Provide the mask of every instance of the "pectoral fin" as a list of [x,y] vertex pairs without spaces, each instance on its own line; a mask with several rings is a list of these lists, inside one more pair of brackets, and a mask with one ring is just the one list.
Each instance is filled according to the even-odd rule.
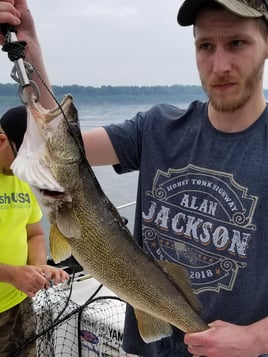
[[135,315],[137,320],[138,328],[140,335],[144,341],[144,342],[149,343],[153,342],[172,335],[172,329],[170,325],[166,322],[158,319],[150,315],[149,314],[137,309],[135,309]]
[[50,253],[55,263],[58,263],[66,259],[71,256],[71,248],[67,240],[55,225],[51,225],[50,230],[49,240],[50,246]]
[[74,210],[71,209],[71,207],[63,206],[56,213],[56,223],[59,230],[65,238],[72,238],[79,239],[81,236],[81,229],[77,219],[74,213]]
[[196,312],[200,312],[202,308],[202,306],[199,300],[195,294],[194,293],[191,286],[190,281],[187,270],[182,266],[177,264],[166,261],[157,261],[157,265],[158,263],[162,269],[167,275],[168,277],[183,295],[187,301]]

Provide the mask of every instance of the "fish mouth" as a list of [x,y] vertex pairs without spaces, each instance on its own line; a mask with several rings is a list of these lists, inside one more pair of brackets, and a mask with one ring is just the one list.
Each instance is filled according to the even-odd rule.
[[63,198],[65,196],[64,193],[65,192],[56,191],[52,191],[45,189],[40,189],[36,188],[39,190],[40,194],[41,194],[46,197],[57,198]]

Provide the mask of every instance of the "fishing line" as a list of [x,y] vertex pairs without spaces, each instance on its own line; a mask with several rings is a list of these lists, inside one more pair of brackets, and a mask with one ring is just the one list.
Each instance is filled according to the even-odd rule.
[[[37,68],[32,65],[33,69],[45,88],[53,99],[57,105],[60,110],[67,125],[69,130],[70,135],[72,136],[79,148],[79,150],[85,160],[87,161],[84,148],[77,139],[73,132],[72,128],[68,120],[60,103],[57,99],[53,92],[51,91],[49,87],[43,79],[40,73]],[[80,131],[80,126],[79,129]]]

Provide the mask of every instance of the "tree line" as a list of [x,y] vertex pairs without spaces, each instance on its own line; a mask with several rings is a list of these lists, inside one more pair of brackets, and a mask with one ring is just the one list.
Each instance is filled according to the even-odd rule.
[[[54,95],[59,101],[67,94],[72,94],[77,104],[87,105],[94,104],[103,104],[107,103],[124,104],[161,103],[159,102],[178,103],[188,103],[194,100],[206,100],[206,96],[201,86],[193,85],[179,85],[177,84],[169,86],[118,86],[104,85],[99,87],[75,85],[65,85],[61,86],[55,85],[52,86]],[[12,84],[0,84],[1,106],[15,105],[20,102],[18,95],[18,86],[16,83]],[[265,97],[268,97],[268,90],[264,90]]]
[[[205,100],[205,95],[201,86],[180,85],[164,86],[118,86],[104,85],[100,87],[75,85],[65,85],[61,86],[55,85],[52,86],[54,94],[58,100],[61,100],[63,96],[69,93],[75,98],[76,102],[83,104],[119,103],[123,104],[140,103],[153,101],[180,102],[188,102],[195,99]],[[0,84],[0,90],[1,102],[9,101],[11,105],[13,102],[18,100],[18,86],[16,83],[12,84]]]

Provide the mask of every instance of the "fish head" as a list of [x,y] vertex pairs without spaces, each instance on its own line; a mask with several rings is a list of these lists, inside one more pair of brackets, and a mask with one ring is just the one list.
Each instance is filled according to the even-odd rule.
[[81,159],[81,153],[84,149],[79,126],[77,109],[75,107],[71,96],[67,95],[57,107],[50,110],[45,109],[37,102],[30,98],[27,107],[27,129],[25,133],[23,141],[15,159],[11,166],[13,173],[32,187],[34,192],[37,196],[43,208],[59,206],[72,201],[72,194],[79,183],[79,177],[78,172]]

